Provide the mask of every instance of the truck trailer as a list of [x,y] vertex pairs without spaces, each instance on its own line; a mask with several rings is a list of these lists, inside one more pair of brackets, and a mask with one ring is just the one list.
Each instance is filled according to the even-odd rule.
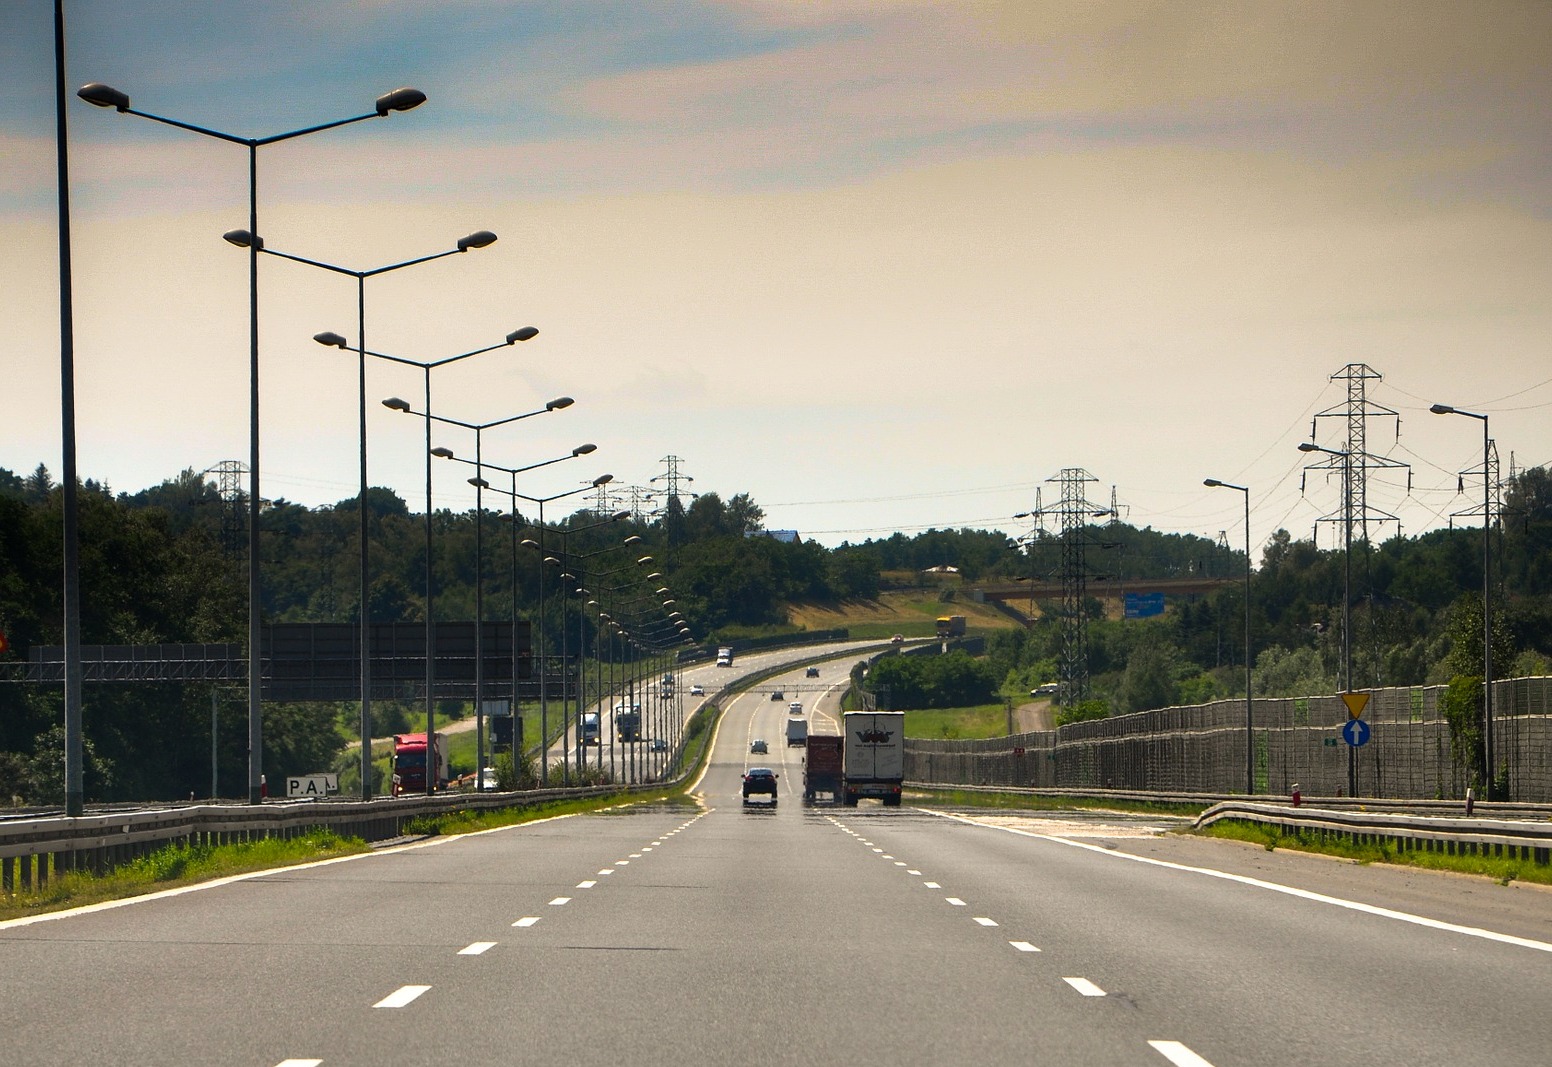
[[877,797],[886,806],[899,806],[902,797],[904,712],[848,712],[843,715],[843,742],[844,804],[854,807],[862,797]]
[[450,768],[446,735],[439,732],[432,734],[432,751],[428,762],[426,733],[394,735],[394,750],[392,778],[392,795],[425,793],[427,789],[427,762],[433,770],[432,789],[446,789],[450,779]]
[[838,735],[809,734],[804,769],[804,786],[803,799],[805,804],[814,804],[822,796],[827,796],[832,803],[840,803],[843,796],[843,738]]
[[721,646],[717,649],[716,662],[716,667],[731,667],[733,662],[733,650],[731,646]]
[[808,723],[806,719],[797,718],[788,720],[786,724],[786,738],[788,747],[806,746],[808,735]]

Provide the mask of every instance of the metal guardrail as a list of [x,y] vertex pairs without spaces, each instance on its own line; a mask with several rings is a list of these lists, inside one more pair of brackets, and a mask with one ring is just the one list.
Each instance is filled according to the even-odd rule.
[[1314,831],[1323,837],[1334,834],[1360,844],[1388,841],[1402,851],[1418,850],[1529,859],[1541,866],[1552,862],[1552,823],[1543,820],[1455,817],[1269,804],[1238,800],[1215,804],[1196,819],[1197,829],[1227,820],[1255,822],[1288,831]]

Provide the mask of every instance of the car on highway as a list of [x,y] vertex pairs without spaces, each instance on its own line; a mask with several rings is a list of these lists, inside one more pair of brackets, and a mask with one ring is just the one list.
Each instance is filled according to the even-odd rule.
[[820,669],[816,666],[809,666],[805,672],[805,677],[810,678],[816,678],[820,676]]
[[772,807],[777,803],[777,782],[778,776],[772,769],[761,767],[752,767],[746,772],[743,778],[742,795],[744,804],[748,804],[752,796],[769,795]]
[[891,643],[896,645],[903,644],[904,640],[903,634],[897,633],[891,637]]
[[1030,690],[1030,696],[1044,696],[1057,694],[1059,691],[1059,683],[1053,682],[1048,682],[1037,686]]
[[695,696],[704,696],[704,686],[697,684],[695,684],[690,687],[690,695]]
[[791,701],[788,706],[788,713],[791,715],[801,715],[803,711],[803,704],[799,701]]
[[765,754],[768,753],[768,746],[766,741],[761,738],[756,738],[751,741],[750,750],[751,753]]
[[667,742],[661,738],[653,738],[649,745],[650,752],[664,752],[668,750]]
[[784,691],[778,689],[771,692],[770,699],[772,702],[779,701],[784,699]]

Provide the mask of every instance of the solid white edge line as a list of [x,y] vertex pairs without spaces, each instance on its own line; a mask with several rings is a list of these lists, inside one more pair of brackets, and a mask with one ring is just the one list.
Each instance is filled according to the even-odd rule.
[[1447,922],[1241,875],[1115,851],[1099,846],[1020,829],[983,823],[951,813],[919,808],[925,813],[983,828],[1056,843],[1088,851],[1114,859],[1124,860],[1217,878],[1333,906],[1429,928],[1552,953],[1552,943]]
[[148,902],[219,887],[248,880],[310,869],[451,843],[465,838],[537,826],[547,822],[576,817],[576,812],[451,836],[440,836],[422,841],[355,854],[258,871],[246,872],[179,887],[10,920],[0,921],[0,931]]
[[373,1005],[374,1008],[395,1008],[404,1007],[415,1000],[430,989],[430,985],[405,985]]
[[280,1062],[276,1067],[319,1067],[324,1062],[320,1059],[315,1059],[311,1058],[303,1059],[292,1058]]
[[1148,1040],[1148,1044],[1177,1067],[1214,1067],[1210,1062],[1179,1041]]
[[1088,979],[1081,977],[1063,977],[1063,981],[1067,983],[1080,994],[1087,997],[1106,997],[1105,991]]
[[477,956],[482,954],[497,944],[497,942],[489,941],[481,941],[472,943],[458,952],[459,955]]

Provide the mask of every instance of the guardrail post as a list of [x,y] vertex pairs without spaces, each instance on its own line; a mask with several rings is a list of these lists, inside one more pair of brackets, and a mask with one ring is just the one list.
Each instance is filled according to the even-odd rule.
[[14,892],[15,863],[13,857],[5,857],[0,862],[0,889],[7,893]]

